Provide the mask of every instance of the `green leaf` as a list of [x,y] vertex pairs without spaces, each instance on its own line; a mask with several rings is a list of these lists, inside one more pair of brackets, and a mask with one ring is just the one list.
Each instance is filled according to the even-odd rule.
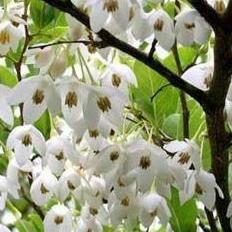
[[44,114],[40,117],[41,118],[34,123],[36,124],[34,124],[37,129],[42,133],[45,138],[45,139],[49,139],[50,138],[51,126],[51,119],[48,111],[46,110]]
[[178,190],[174,188],[172,188],[172,195],[171,200],[168,201],[168,204],[171,211],[172,216],[170,221],[173,231],[178,232],[195,232],[196,230],[197,207],[196,204],[195,199],[193,198],[185,203],[185,204],[181,206],[180,203],[179,197]]
[[0,84],[2,84],[10,87],[14,87],[17,83],[17,79],[15,75],[7,68],[4,66],[0,65]]
[[34,226],[34,228],[35,228],[37,232],[44,232],[43,222],[42,221],[39,215],[35,213],[33,213],[28,216],[28,217],[30,221]]
[[42,1],[38,0],[31,0],[30,9],[31,16],[34,23],[39,29],[41,29],[47,26],[54,20],[58,17],[58,12],[56,9]]
[[[133,100],[137,105],[138,109],[142,111],[147,119],[154,124],[161,126],[164,119],[171,114],[175,113],[177,109],[179,96],[178,91],[174,88],[169,86],[163,89],[159,91],[163,85],[167,84],[167,81],[157,73],[142,63],[135,60],[134,67],[134,71],[137,78],[138,88],[132,88],[132,94]],[[151,98],[158,90],[159,94],[151,102]]]
[[173,138],[181,139],[182,138],[183,128],[182,115],[178,113],[174,113],[176,114],[169,115],[166,119],[165,117],[162,127],[162,130],[169,136]]
[[37,232],[33,225],[29,222],[23,219],[22,219],[18,221],[17,220],[16,227],[19,231],[20,232]]

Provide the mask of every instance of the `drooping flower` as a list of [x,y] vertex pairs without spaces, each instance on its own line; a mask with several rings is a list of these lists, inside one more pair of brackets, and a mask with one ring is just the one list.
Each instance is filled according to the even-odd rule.
[[174,44],[175,40],[174,25],[173,21],[167,13],[163,10],[157,10],[159,11],[154,11],[150,16],[149,21],[153,28],[154,29],[155,37],[159,43],[161,47],[168,51],[171,49]]
[[183,11],[176,16],[175,33],[176,31],[177,42],[178,42],[185,46],[189,46],[193,44],[193,42],[195,42],[199,44],[202,44],[206,42],[209,36],[211,30],[209,25],[206,22],[199,14],[196,10],[185,10],[187,11]]
[[106,24],[106,23],[110,16],[114,17],[114,18],[117,23],[122,29],[126,29],[129,19],[129,5],[128,0],[97,0],[93,1],[91,0],[87,0],[86,6],[90,6],[91,7],[90,18],[90,25],[93,31],[96,32],[100,31]]
[[37,153],[43,156],[45,153],[46,147],[44,138],[41,132],[33,126],[31,125],[25,125],[23,126],[19,126],[14,128],[9,135],[7,141],[7,147],[10,149],[14,150],[16,162],[21,166],[25,165],[31,157],[33,153],[33,149],[35,149]]
[[75,151],[73,146],[71,142],[67,139],[63,137],[59,136],[60,137],[53,137],[49,140],[47,142],[47,147],[45,156],[46,160],[46,162],[52,173],[56,175],[61,175],[64,170],[64,166],[67,159],[69,159],[73,164],[78,163],[78,153],[76,152]]
[[24,32],[23,27],[19,26],[17,27],[12,24],[10,20],[4,19],[0,24],[0,54],[2,55],[6,55],[9,51],[11,49],[15,50],[17,47],[19,40],[23,38],[24,36]]
[[168,222],[171,215],[170,211],[164,198],[155,193],[152,193],[145,195],[142,197],[140,202],[141,206],[140,212],[139,214],[139,218],[142,224],[147,228],[152,224],[156,216],[157,217],[158,217],[160,221],[164,226],[167,225]]
[[140,191],[144,192],[148,191],[152,184],[154,180],[155,176],[161,176],[166,173],[168,165],[166,159],[167,155],[166,152],[159,147],[155,145],[147,143],[145,140],[136,140],[127,147],[126,151],[128,159],[127,160],[127,164],[129,172],[128,175],[133,176],[136,180],[138,187]]
[[68,197],[69,193],[73,193],[75,196],[75,194],[81,186],[81,177],[79,173],[73,168],[71,167],[64,171],[59,180],[58,193],[57,192],[58,197],[62,202]]
[[223,198],[223,193],[220,188],[217,184],[214,175],[203,170],[198,171],[200,172],[194,171],[192,171],[189,175],[188,180],[187,178],[186,183],[184,191],[180,191],[180,200],[182,204],[186,202],[188,200],[196,193],[196,194],[200,201],[202,201],[204,205],[205,205],[207,209],[212,210],[214,206],[216,198],[216,191],[217,191],[220,197]]
[[137,81],[135,76],[133,72],[128,66],[121,64],[109,64],[107,68],[102,76],[102,85],[116,88],[122,91],[127,94],[128,92],[128,87],[129,85],[133,85],[135,86],[137,85]]
[[48,212],[45,217],[44,222],[44,226],[45,232],[57,231],[62,232],[72,231],[72,216],[70,211],[66,206],[59,204],[58,205],[54,205]]
[[172,141],[164,146],[164,149],[169,152],[174,154],[173,158],[172,159],[178,164],[188,169],[189,169],[192,164],[193,164],[195,169],[199,170],[200,168],[200,150],[197,144],[193,141],[187,139],[184,141],[180,141],[176,140]]
[[47,203],[50,198],[56,193],[57,193],[57,186],[58,182],[56,178],[50,171],[50,170],[45,169],[41,174],[41,175],[34,180],[31,186],[30,192],[32,200],[39,206],[41,206]]
[[1,104],[0,113],[0,119],[5,123],[11,126],[13,125],[14,121],[12,110],[8,102],[8,97],[10,96],[11,92],[10,88],[6,87],[8,86],[2,85],[0,83],[0,106]]
[[88,97],[83,107],[83,111],[84,119],[85,120],[89,130],[92,131],[96,130],[100,120],[101,116],[102,116],[115,126],[119,127],[122,125],[123,119],[123,109],[126,104],[127,104],[128,100],[126,95],[121,91],[115,88],[111,87],[95,87],[89,86],[88,89]]
[[189,83],[198,88],[204,91],[206,91],[210,88],[212,77],[213,79],[213,66],[208,63],[201,63],[203,64],[198,64],[188,69],[181,77],[182,78]]
[[48,107],[50,113],[54,116],[60,113],[61,104],[59,95],[53,82],[48,76],[37,76],[33,77],[24,79],[17,84],[12,91],[12,95],[9,97],[9,101],[13,106],[20,103],[24,103],[23,110],[23,118],[26,123],[32,123],[36,121],[45,111]]

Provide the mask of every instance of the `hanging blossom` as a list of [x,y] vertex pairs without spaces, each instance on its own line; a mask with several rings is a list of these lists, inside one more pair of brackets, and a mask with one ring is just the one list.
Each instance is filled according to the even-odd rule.
[[168,51],[171,49],[174,44],[175,40],[174,25],[174,23],[170,16],[163,10],[154,10],[154,12],[150,15],[149,20],[149,21],[152,26],[154,30],[155,35],[154,36],[155,38],[159,43],[161,47]]
[[9,96],[9,101],[12,105],[16,105],[23,102],[23,118],[26,124],[32,123],[39,119],[40,117],[45,111],[47,107],[54,117],[61,111],[61,107],[60,98],[57,91],[55,85],[49,76],[37,76],[33,77],[24,79],[17,84],[14,88],[10,97]]
[[7,9],[3,10],[4,9],[0,9],[0,16],[1,20],[0,27],[0,53],[1,55],[5,55],[12,49],[15,51],[17,49],[18,43],[21,39],[25,37],[24,29],[24,25],[26,24],[25,20],[22,19],[22,14],[23,8],[21,4],[18,4],[12,3],[8,5]]
[[11,89],[9,87],[0,84],[0,106],[1,104],[0,113],[0,119],[5,123],[11,126],[13,126],[14,120],[13,114],[8,100],[11,93]]
[[44,220],[44,226],[45,232],[57,231],[62,232],[72,231],[72,216],[70,211],[66,206],[62,205],[54,205],[48,212],[45,217]]
[[128,0],[97,0],[91,1],[93,0],[87,0],[86,2],[86,6],[90,7],[90,25],[93,31],[95,32],[99,32],[106,24],[110,16],[114,18],[116,23],[124,30],[128,27],[127,26],[129,19],[129,4]]
[[7,198],[8,193],[7,186],[7,180],[5,176],[0,175],[0,211],[4,210],[5,208],[5,206]]
[[43,136],[41,132],[33,126],[31,125],[23,125],[25,126],[21,126],[15,127],[9,135],[7,141],[7,147],[10,149],[14,150],[15,156],[15,158],[17,162],[20,166],[24,166],[34,154],[33,149],[39,154],[43,156],[45,154],[46,148],[45,141]]
[[0,231],[3,232],[11,232],[7,227],[1,224],[0,225]]
[[209,90],[213,76],[213,73],[214,69],[212,65],[208,63],[201,63],[203,64],[199,64],[195,65],[187,70],[181,77],[182,78],[189,83],[198,88],[204,91],[205,91]]
[[206,21],[199,14],[196,10],[187,10],[180,12],[176,17],[175,30],[177,41],[178,42],[185,46],[190,46],[195,42],[199,44],[204,44],[207,40],[211,31],[210,27]]

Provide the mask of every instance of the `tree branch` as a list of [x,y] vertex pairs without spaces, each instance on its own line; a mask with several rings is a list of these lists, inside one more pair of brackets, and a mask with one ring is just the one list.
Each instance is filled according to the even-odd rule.
[[[176,74],[172,72],[167,68],[160,62],[158,60],[150,59],[148,55],[142,52],[121,40],[120,40],[107,31],[103,29],[96,34],[102,39],[102,41],[104,42],[109,46],[116,48],[125,53],[135,58],[145,64],[168,80],[173,86],[179,88],[187,93],[195,99],[203,106],[210,103],[208,98],[206,94],[201,90],[193,86],[180,78]],[[59,0],[41,0],[56,8],[71,15],[84,25],[91,30],[89,21],[89,17],[82,11],[74,6],[70,0],[63,1]]]
[[223,21],[226,26],[227,24],[227,29],[229,33],[232,33],[232,23],[231,25],[232,19],[232,1],[230,0],[227,7],[225,12],[223,16]]
[[223,34],[223,32],[225,28],[223,22],[222,24],[222,19],[220,15],[208,4],[206,0],[189,0],[189,2],[200,14],[209,24],[212,27],[216,34]]

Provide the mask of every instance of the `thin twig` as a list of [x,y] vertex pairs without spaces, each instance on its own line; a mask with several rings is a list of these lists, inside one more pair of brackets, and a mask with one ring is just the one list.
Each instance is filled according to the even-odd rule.
[[158,39],[154,38],[151,46],[151,49],[150,49],[148,57],[151,59],[153,59],[153,55],[156,49],[156,45],[158,41],[156,40]]
[[151,101],[153,101],[158,94],[166,88],[172,85],[169,83],[168,83],[164,85],[159,88],[151,97]]
[[105,43],[101,41],[97,41],[81,40],[75,40],[71,41],[62,40],[58,41],[52,43],[40,45],[32,46],[27,49],[39,49],[37,48],[43,49],[47,47],[59,45],[64,44],[77,44],[92,45],[99,48],[103,48],[106,47]]

